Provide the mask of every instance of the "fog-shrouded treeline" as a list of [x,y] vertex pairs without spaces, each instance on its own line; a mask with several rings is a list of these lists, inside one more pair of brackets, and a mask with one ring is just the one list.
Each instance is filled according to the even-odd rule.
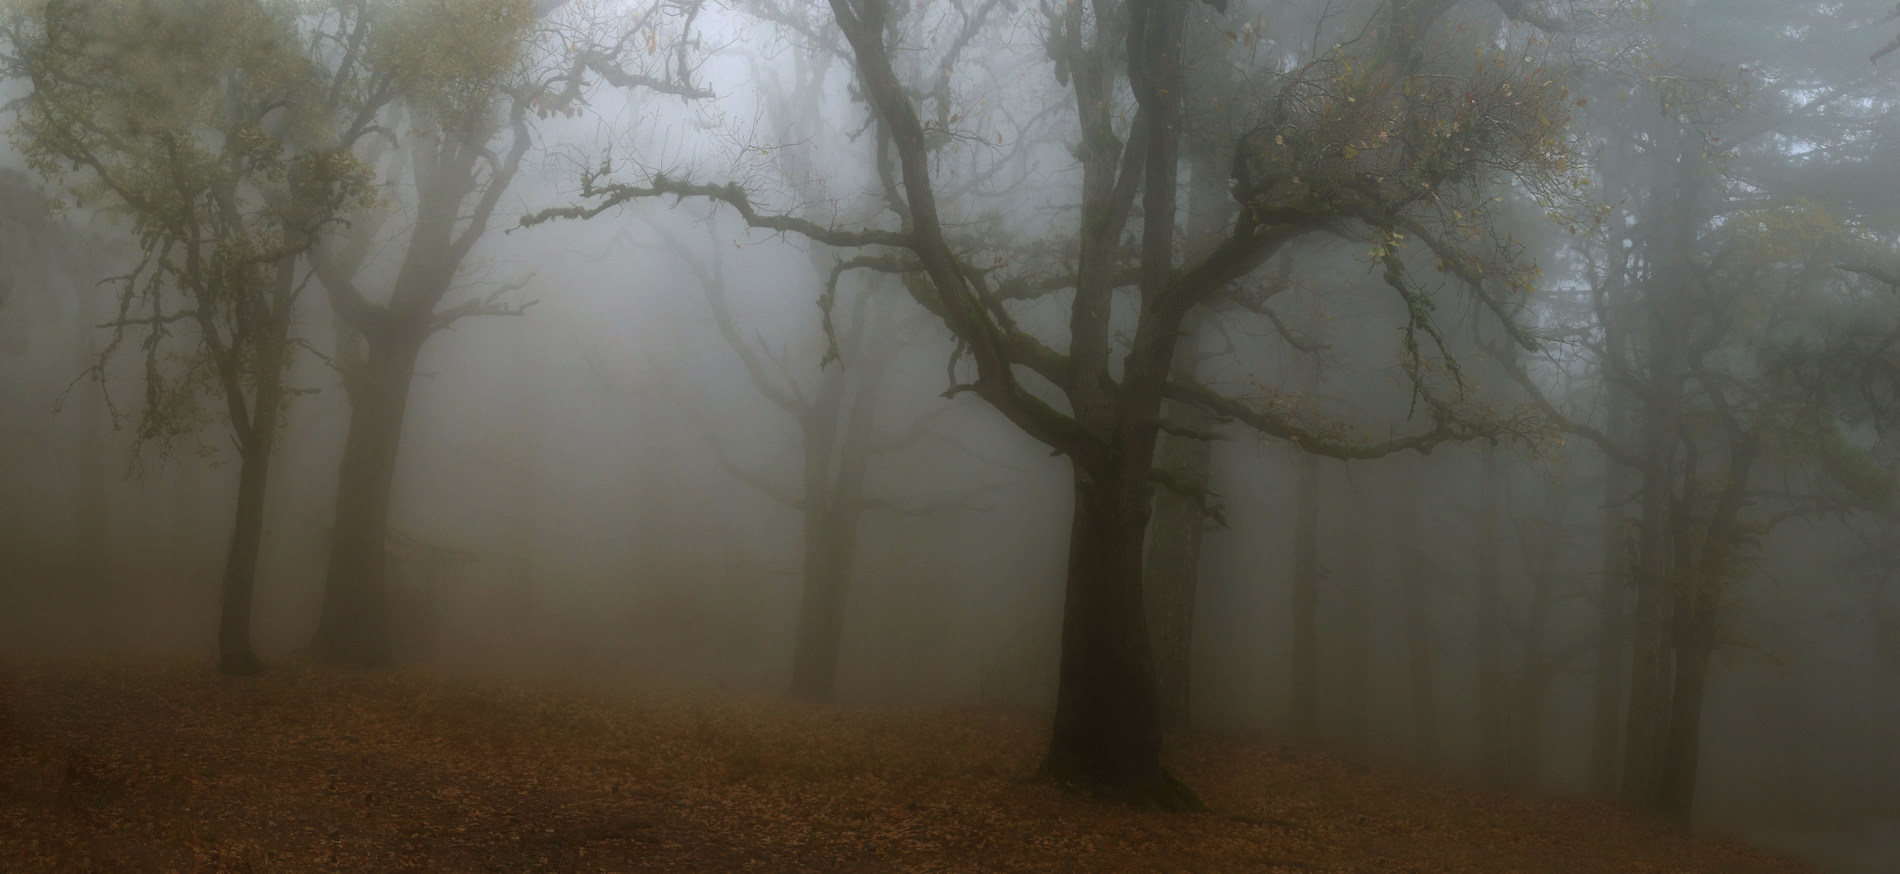
[[1256,730],[1447,779],[1602,798],[1790,847],[1844,870],[1877,870],[1900,846],[1900,631],[1893,427],[1900,407],[1900,12],[1883,0],[1798,5],[1766,0],[830,0],[468,0],[21,0],[4,10],[8,159],[0,183],[0,625],[6,651],[212,652],[232,675],[305,660],[349,667],[409,665],[867,702],[1001,706],[1038,714],[1053,726],[1043,775],[1136,804],[1194,809],[1199,798],[1166,770],[1168,731]]

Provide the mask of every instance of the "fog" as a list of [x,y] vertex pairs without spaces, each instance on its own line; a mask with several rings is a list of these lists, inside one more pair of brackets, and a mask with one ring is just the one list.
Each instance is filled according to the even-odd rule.
[[[1900,857],[1900,588],[1896,578],[1894,421],[1900,413],[1900,185],[1896,19],[1885,2],[1261,0],[1173,4],[833,0],[838,10],[772,0],[700,3],[214,4],[106,1],[8,7],[8,147],[0,174],[0,664],[80,656],[128,663],[184,656],[234,675],[318,665],[645,694],[711,694],[857,707],[982,708],[1056,726],[1044,773],[1171,805],[1163,731],[1260,737],[1457,785],[1609,800],[1790,853],[1832,872],[1889,871]],[[247,554],[243,502],[254,484],[258,523]],[[225,34],[214,51],[178,22]]]

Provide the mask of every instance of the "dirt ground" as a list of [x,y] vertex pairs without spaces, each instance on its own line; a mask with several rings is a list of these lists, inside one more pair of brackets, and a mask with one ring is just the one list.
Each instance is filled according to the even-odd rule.
[[1452,789],[1262,742],[1198,734],[1175,741],[1169,761],[1213,808],[1199,815],[1141,812],[1093,802],[1029,779],[1043,738],[1036,722],[975,711],[814,708],[755,700],[559,690],[466,682],[406,673],[347,674],[285,668],[257,678],[219,679],[206,665],[168,662],[8,660],[13,737],[0,741],[0,871],[582,871],[1519,872],[1803,872],[1809,868],[1744,844],[1688,838],[1661,822],[1623,814],[1605,805]]

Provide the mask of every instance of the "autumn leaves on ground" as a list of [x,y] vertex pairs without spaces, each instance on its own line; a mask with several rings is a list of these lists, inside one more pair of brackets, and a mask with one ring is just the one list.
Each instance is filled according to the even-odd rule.
[[121,661],[16,661],[8,667],[11,727],[0,758],[0,867],[8,871],[741,871],[1541,871],[1775,872],[1807,869],[1751,847],[1687,838],[1669,827],[1591,803],[1546,801],[1444,788],[1259,741],[1196,734],[1176,741],[1170,759],[1213,808],[1197,815],[1144,812],[1093,802],[1031,779],[1041,740],[1038,721],[968,710],[823,709],[737,698],[546,690],[397,673],[345,674],[287,669],[251,679],[219,678],[204,665]]

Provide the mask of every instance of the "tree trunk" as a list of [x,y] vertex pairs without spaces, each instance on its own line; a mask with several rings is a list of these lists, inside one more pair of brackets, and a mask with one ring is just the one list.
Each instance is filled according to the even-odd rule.
[[[109,590],[109,575],[107,571],[109,511],[107,496],[107,428],[104,420],[105,400],[89,389],[97,389],[89,383],[74,390],[79,416],[76,426],[74,473],[78,486],[74,516],[72,590],[80,594],[79,612],[83,615],[92,644],[105,643],[111,635],[111,613],[114,607]],[[89,317],[91,307],[84,307],[81,318]],[[92,364],[88,353],[87,367]]]
[[[238,425],[241,460],[237,509],[222,582],[219,633],[220,672],[229,675],[255,674],[262,669],[251,644],[251,622],[256,570],[260,554],[269,467],[273,458],[285,394],[281,377],[288,358],[291,311],[297,292],[294,284],[296,257],[279,262],[274,280],[274,308],[255,345],[255,384],[247,424]],[[244,412],[243,390],[227,365],[223,382],[234,420]]]
[[1402,473],[1396,498],[1399,516],[1399,566],[1397,575],[1402,588],[1404,632],[1414,719],[1414,756],[1416,765],[1426,773],[1437,774],[1440,768],[1435,686],[1433,633],[1428,612],[1428,585],[1433,571],[1427,563],[1418,529],[1417,474],[1414,469]]
[[[1674,593],[1675,622],[1673,642],[1676,666],[1667,733],[1659,769],[1657,810],[1685,822],[1692,816],[1699,766],[1700,726],[1710,660],[1716,645],[1720,603],[1740,552],[1750,540],[1740,520],[1752,468],[1761,447],[1752,434],[1731,444],[1726,481],[1711,512],[1699,553],[1699,563],[1680,574]],[[1689,506],[1696,493],[1686,488],[1683,504]],[[1685,465],[1691,478],[1695,472],[1693,453]],[[1685,554],[1691,551],[1686,545],[1679,550]]]
[[1691,196],[1696,160],[1690,157],[1689,147],[1679,144],[1675,168],[1660,171],[1674,174],[1670,203],[1652,242],[1647,243],[1649,257],[1658,265],[1649,278],[1651,366],[1642,413],[1643,503],[1635,584],[1636,602],[1631,628],[1631,673],[1625,731],[1622,798],[1640,808],[1653,808],[1658,800],[1669,691],[1668,643],[1674,511],[1675,457],[1682,403],[1683,341],[1691,311],[1686,295],[1691,281],[1690,248],[1695,240]]
[[387,534],[391,492],[408,397],[424,330],[398,330],[392,325],[365,333],[367,352],[361,375],[352,394],[352,413],[339,475],[332,549],[321,615],[314,646],[319,656],[338,665],[367,668],[386,667],[392,662],[386,615]]
[[[1161,718],[1165,729],[1187,728],[1191,718],[1190,695],[1192,637],[1198,577],[1206,519],[1200,501],[1165,489],[1156,492],[1145,560],[1145,594],[1154,653]],[[1178,477],[1185,484],[1206,493],[1209,487],[1211,448],[1207,440],[1163,434],[1157,448],[1156,466]],[[1173,368],[1183,378],[1193,378],[1198,354],[1196,329],[1185,330],[1181,349],[1177,350]],[[1210,424],[1205,413],[1190,405],[1169,403],[1163,412],[1171,421],[1202,429]]]
[[[81,594],[77,613],[84,617],[86,634],[98,645],[112,635],[112,598],[108,592],[106,533],[112,512],[106,498],[106,435],[111,432],[103,418],[107,406],[98,385],[88,377],[83,386],[72,387],[72,403],[78,403],[80,417],[74,429],[72,472],[78,488],[72,509],[72,579],[69,590]],[[74,317],[74,350],[81,370],[98,367],[91,351],[91,337],[99,320],[90,296],[82,296],[73,302],[79,312]]]
[[828,494],[807,498],[809,503],[805,513],[805,562],[802,577],[802,593],[790,693],[794,699],[816,702],[830,702],[834,696],[848,590],[848,561],[844,555],[855,538],[850,529],[855,528],[855,513],[840,512]]
[[1625,596],[1631,563],[1625,508],[1629,478],[1623,466],[1606,458],[1601,524],[1601,554],[1602,582],[1597,606],[1596,655],[1590,770],[1591,793],[1608,797],[1616,793],[1621,719],[1619,707],[1623,705],[1623,650],[1626,631]]
[[[1340,598],[1340,695],[1342,700],[1340,746],[1349,756],[1362,757],[1369,753],[1370,704],[1369,696],[1371,581],[1365,549],[1348,549],[1345,555],[1341,574],[1330,582]],[[1340,527],[1343,531],[1365,532],[1364,511],[1359,500],[1349,502],[1353,517]]]
[[226,558],[221,590],[221,609],[218,640],[220,671],[228,675],[248,675],[260,672],[261,664],[254,654],[251,637],[252,607],[256,568],[260,554],[267,479],[272,453],[271,441],[266,438],[243,449],[239,477],[239,492],[233,531]]
[[804,559],[801,597],[790,694],[794,699],[828,703],[834,697],[857,526],[864,482],[865,464],[861,441],[868,439],[881,376],[867,375],[847,409],[847,378],[840,368],[827,369],[814,401],[800,416],[803,435],[804,493]]
[[1553,603],[1553,586],[1564,549],[1568,507],[1568,490],[1563,482],[1546,484],[1543,509],[1533,549],[1530,603],[1527,611],[1515,706],[1515,738],[1513,757],[1516,785],[1525,790],[1534,790],[1540,784],[1546,702],[1550,679],[1563,664],[1544,649]]
[[[1670,466],[1665,458],[1644,472],[1643,512],[1640,526],[1635,612],[1632,630],[1629,696],[1625,726],[1622,796],[1627,803],[1644,808],[1653,806],[1659,789],[1657,769],[1661,759],[1662,725],[1669,690],[1666,685],[1665,638],[1667,632],[1670,530],[1673,517]],[[1655,449],[1652,438],[1652,451],[1666,453],[1671,441],[1663,440],[1663,449]]]
[[1493,448],[1482,452],[1479,488],[1477,559],[1479,564],[1477,584],[1478,714],[1480,771],[1485,781],[1493,785],[1503,785],[1508,779],[1511,758],[1503,708],[1504,679],[1502,661],[1502,592],[1499,568],[1499,531],[1500,497],[1503,486],[1502,462]]
[[1298,456],[1293,581],[1291,596],[1292,626],[1292,694],[1291,698],[1292,732],[1296,737],[1310,741],[1317,737],[1318,686],[1317,617],[1320,568],[1318,564],[1319,492],[1320,461],[1317,456],[1302,452]]
[[1714,646],[1713,617],[1704,613],[1708,608],[1690,608],[1696,613],[1678,632],[1675,648],[1676,659],[1673,694],[1660,771],[1656,808],[1665,815],[1687,822],[1692,814],[1699,764],[1700,726],[1709,665]]
[[1090,470],[1075,462],[1074,507],[1065,596],[1057,704],[1050,746],[1040,770],[1045,777],[1129,801],[1172,809],[1198,807],[1194,794],[1162,768],[1160,758],[1162,738],[1151,652],[1142,600],[1143,537],[1149,513],[1146,454],[1130,464],[1125,458],[1112,470]]

